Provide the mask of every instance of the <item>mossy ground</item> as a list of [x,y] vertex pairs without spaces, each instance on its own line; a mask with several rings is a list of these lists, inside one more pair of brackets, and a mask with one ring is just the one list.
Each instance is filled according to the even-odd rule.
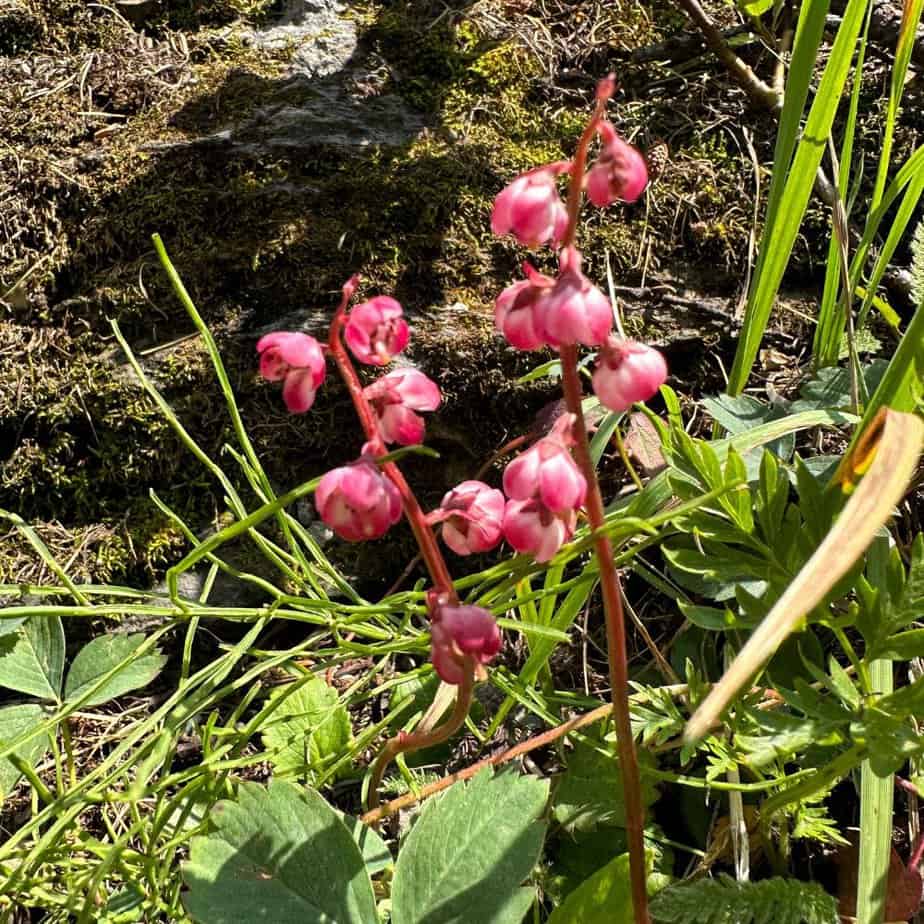
[[[287,419],[277,395],[254,375],[252,331],[305,308],[324,316],[349,273],[362,272],[364,292],[392,292],[418,322],[412,358],[441,383],[447,399],[431,430],[450,465],[412,464],[426,499],[435,500],[451,480],[469,475],[500,442],[522,429],[549,394],[543,385],[517,389],[511,379],[536,361],[507,351],[490,330],[491,304],[522,258],[514,247],[489,236],[491,198],[512,175],[539,162],[569,156],[586,114],[595,75],[617,66],[624,85],[613,114],[620,129],[644,146],[666,137],[672,161],[641,205],[592,214],[582,241],[589,273],[602,281],[607,257],[620,280],[633,284],[658,272],[707,278],[713,291],[734,292],[746,261],[755,172],[740,126],[743,98],[735,89],[711,92],[702,61],[682,74],[628,63],[632,49],[661,40],[679,26],[669,3],[579,4],[479,3],[453,11],[405,0],[353,6],[362,50],[381,65],[366,93],[396,92],[423,115],[428,128],[404,147],[354,150],[324,148],[231,153],[220,145],[165,147],[207,136],[267,104],[295,100],[302,90],[285,75],[288,51],[258,51],[241,42],[239,25],[267,22],[280,6],[258,0],[163,3],[141,37],[108,11],[71,0],[28,0],[18,34],[0,47],[0,107],[11,115],[0,130],[0,163],[13,207],[0,234],[0,296],[6,304],[0,374],[0,505],[44,526],[78,577],[150,579],[175,555],[183,540],[147,498],[152,488],[195,529],[205,529],[222,507],[220,498],[139,388],[115,348],[108,319],[116,318],[137,350],[154,349],[144,362],[192,434],[216,458],[229,433],[213,373],[197,339],[162,346],[193,331],[152,257],[150,233],[161,233],[199,309],[218,338],[247,424],[273,478],[287,486],[355,453],[354,425],[345,393],[330,383],[311,416]],[[35,577],[34,557],[12,533],[0,541],[0,581]],[[750,135],[762,161],[769,157],[772,125],[756,116]],[[456,303],[468,308],[450,325],[441,309]]]

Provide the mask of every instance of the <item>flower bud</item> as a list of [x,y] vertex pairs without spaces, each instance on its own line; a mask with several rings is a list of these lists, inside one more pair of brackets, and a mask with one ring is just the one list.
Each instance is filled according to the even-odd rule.
[[535,314],[537,330],[548,344],[555,347],[580,343],[590,346],[602,343],[612,328],[613,312],[609,299],[581,273],[581,253],[572,247],[562,249],[560,257],[560,271],[553,288],[548,289],[536,305]]
[[433,607],[431,619],[431,659],[437,673],[442,680],[452,685],[463,682],[465,657],[471,658],[475,662],[476,676],[483,673],[482,666],[489,663],[500,651],[502,643],[501,633],[492,614],[487,610],[477,606],[444,604]]
[[535,247],[547,242],[558,243],[564,234],[568,219],[566,208],[560,197],[556,185],[556,176],[571,165],[564,163],[539,168],[520,175],[496,197],[492,213],[491,226],[494,234],[500,236],[510,233],[524,246]]
[[659,351],[645,345],[611,335],[598,354],[597,364],[592,380],[593,389],[600,402],[606,407],[617,412],[626,410],[635,402],[646,400],[655,394],[667,378],[668,372],[665,359]]
[[495,304],[495,325],[513,347],[524,350],[535,350],[547,345],[538,325],[537,306],[541,298],[551,290],[555,284],[554,280],[538,272],[529,263],[524,263],[523,268],[528,278],[508,286],[498,297]]
[[485,552],[496,546],[501,538],[505,501],[502,492],[476,480],[469,480],[458,485],[444,496],[440,508],[429,515],[428,520],[432,523],[443,522],[442,539],[456,554],[467,555]]
[[409,341],[409,328],[403,317],[402,307],[396,300],[388,296],[377,296],[354,307],[350,312],[347,319],[344,334],[346,342],[356,359],[365,364],[380,366],[388,364],[394,356],[402,352]]
[[364,456],[354,463],[329,471],[322,477],[315,494],[315,503],[322,520],[344,539],[354,541],[377,539],[402,517],[401,495],[390,480],[384,476],[370,457]]
[[557,513],[550,510],[536,497],[526,500],[509,500],[504,513],[503,530],[506,541],[518,552],[531,554],[537,562],[546,562],[554,556],[565,542],[571,538],[575,530],[577,519],[576,511],[572,509]]
[[316,339],[303,333],[278,331],[266,335],[257,342],[257,350],[260,356],[260,375],[269,381],[283,380],[283,398],[289,411],[293,413],[304,413],[313,405],[316,392],[325,377],[325,360],[322,349]]
[[548,436],[539,440],[529,449],[517,457],[506,467],[503,478],[504,491],[510,499],[523,501],[537,496],[544,506],[553,512],[565,512],[581,506],[585,500],[587,489],[587,482],[571,455],[569,448],[573,442],[571,431],[574,421],[574,415],[564,414],[557,420]]
[[425,427],[423,419],[414,412],[420,410],[435,410],[442,399],[438,385],[417,369],[398,369],[383,376],[364,389],[364,394],[377,416],[381,435],[384,442],[405,445],[413,445],[421,443],[424,437]]
[[602,207],[617,201],[634,202],[642,195],[648,183],[648,173],[646,161],[640,151],[619,137],[611,123],[604,121],[597,127],[603,144],[598,158],[587,173],[586,190],[588,197],[595,205]]

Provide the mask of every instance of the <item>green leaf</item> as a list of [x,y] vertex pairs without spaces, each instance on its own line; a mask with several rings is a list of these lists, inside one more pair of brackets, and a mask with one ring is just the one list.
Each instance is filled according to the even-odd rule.
[[575,890],[569,894],[565,900],[549,917],[548,924],[611,924],[622,921],[629,922],[633,917],[633,905],[630,888],[629,869],[629,855],[625,853],[617,857],[586,880]]
[[199,924],[252,924],[257,921],[271,921],[275,924],[372,924],[377,920],[374,895],[359,847],[334,810],[316,792],[275,780],[267,789],[255,783],[242,783],[237,801],[220,802],[212,813],[217,827],[215,834],[191,840],[189,861],[183,866],[183,875],[190,889],[183,898],[188,912]]
[[392,897],[392,924],[451,924],[469,922],[484,924],[519,924],[535,897],[533,887],[521,887],[538,859],[546,826],[540,818],[548,795],[548,782],[506,771],[494,777],[488,767],[466,784],[458,782],[442,795],[427,801],[401,848],[395,870]]
[[[81,698],[121,663],[130,658],[144,640],[144,634],[124,635],[111,634],[98,637],[82,648],[75,658],[68,672],[65,687],[65,699],[72,702]],[[167,657],[155,652],[130,661],[109,679],[84,702],[83,706],[95,706],[147,685],[158,675],[167,661]]]
[[[0,746],[4,746],[41,722],[44,717],[43,708],[34,702],[0,708]],[[47,733],[41,733],[29,739],[17,747],[14,753],[27,763],[35,766],[41,759],[48,747]],[[20,777],[20,771],[5,757],[0,762],[0,802],[8,794]]]
[[350,719],[347,710],[339,701],[337,693],[320,678],[312,677],[306,684],[277,688],[272,695],[273,700],[282,700],[263,730],[263,742],[277,775],[305,778],[322,771],[327,761],[341,754],[349,743],[351,735]]
[[13,635],[4,636],[0,641],[0,686],[39,697],[46,700],[58,701],[62,682],[65,647],[63,627],[59,616],[34,615]]
[[755,18],[759,17],[768,11],[773,7],[774,0],[736,0],[736,4],[739,10],[746,15]]
[[338,814],[359,847],[363,857],[368,874],[372,877],[395,864],[387,844],[374,828],[362,823],[359,819],[354,816],[338,812]]
[[[622,776],[615,756],[602,744],[597,747],[579,741],[568,761],[567,769],[560,778],[553,799],[553,817],[568,830],[588,831],[600,826],[625,826],[625,811]],[[640,751],[638,756],[643,772],[641,797],[646,808],[657,800],[657,792],[644,774],[644,765],[651,760],[645,757],[646,752]]]

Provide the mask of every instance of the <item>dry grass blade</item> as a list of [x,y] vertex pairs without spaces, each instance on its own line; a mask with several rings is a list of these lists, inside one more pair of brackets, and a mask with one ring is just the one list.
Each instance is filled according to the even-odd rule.
[[836,523],[818,548],[757,629],[718,683],[697,710],[687,725],[684,735],[687,741],[695,741],[704,736],[738,692],[773,654],[802,618],[818,604],[865,550],[879,528],[891,515],[893,508],[901,498],[914,472],[924,441],[924,423],[915,416],[886,408],[869,429],[879,433],[875,454],[865,476],[854,491]]

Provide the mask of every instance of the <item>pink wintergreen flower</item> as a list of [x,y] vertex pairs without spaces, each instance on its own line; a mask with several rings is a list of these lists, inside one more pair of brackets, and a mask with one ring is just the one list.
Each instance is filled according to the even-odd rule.
[[550,510],[537,497],[526,500],[509,500],[504,513],[503,530],[505,539],[517,552],[531,554],[538,563],[549,561],[572,536],[576,527],[577,513],[572,509],[556,513]]
[[484,674],[483,665],[489,664],[501,649],[502,637],[493,615],[487,610],[477,606],[444,604],[434,607],[431,619],[431,659],[438,675],[447,684],[460,684],[465,677],[464,666],[466,656],[474,661],[476,676]]
[[617,201],[634,202],[642,195],[648,183],[648,171],[645,159],[639,150],[619,137],[611,123],[604,121],[597,128],[603,144],[598,158],[587,173],[586,190],[588,197],[595,205],[602,207]]
[[527,279],[517,282],[506,288],[498,297],[495,304],[495,325],[513,347],[524,350],[535,350],[547,345],[538,325],[537,308],[540,299],[554,287],[556,281],[536,271],[529,263],[524,262],[523,267]]
[[665,359],[659,351],[645,345],[611,335],[598,354],[597,364],[592,380],[593,389],[601,404],[610,409],[618,412],[627,410],[633,403],[646,400],[655,394],[667,378],[668,372]]
[[293,413],[304,413],[313,405],[316,392],[325,377],[325,359],[318,341],[309,335],[298,332],[284,332],[280,331],[265,335],[257,342],[257,350],[260,356],[260,375],[269,381],[283,380],[283,398],[289,411]]
[[364,394],[377,416],[381,435],[385,442],[403,445],[414,445],[422,442],[425,430],[424,420],[415,411],[433,411],[440,405],[441,397],[439,387],[418,369],[398,369],[383,376],[364,389]]
[[576,248],[566,247],[560,253],[560,271],[553,288],[546,291],[536,305],[534,314],[537,331],[549,345],[557,347],[579,343],[589,346],[601,344],[611,329],[613,320],[612,308],[608,298],[581,273],[581,254]]
[[569,447],[574,443],[571,431],[574,421],[574,414],[564,414],[556,421],[549,435],[539,440],[529,449],[510,462],[506,468],[503,477],[504,493],[513,500],[524,501],[537,496],[546,508],[556,513],[572,510],[582,505],[586,497],[587,482],[571,455]]
[[347,344],[357,360],[365,364],[380,366],[388,364],[394,356],[402,352],[409,341],[409,328],[403,317],[402,307],[396,300],[388,296],[377,296],[354,307],[348,315],[344,334]]
[[518,176],[496,197],[492,213],[491,225],[493,233],[499,237],[510,232],[523,246],[536,247],[548,242],[557,244],[563,236],[568,222],[567,210],[556,188],[556,175],[570,168],[570,163],[562,162],[541,167]]
[[453,551],[461,555],[467,555],[485,552],[495,547],[501,538],[503,516],[506,502],[503,493],[478,480],[468,480],[458,485],[445,495],[439,508],[427,517],[431,525],[442,521],[442,538]]
[[315,503],[322,520],[344,539],[355,542],[380,538],[402,516],[401,496],[390,480],[382,474],[371,457],[363,456],[354,463],[329,471],[322,477],[315,494]]

